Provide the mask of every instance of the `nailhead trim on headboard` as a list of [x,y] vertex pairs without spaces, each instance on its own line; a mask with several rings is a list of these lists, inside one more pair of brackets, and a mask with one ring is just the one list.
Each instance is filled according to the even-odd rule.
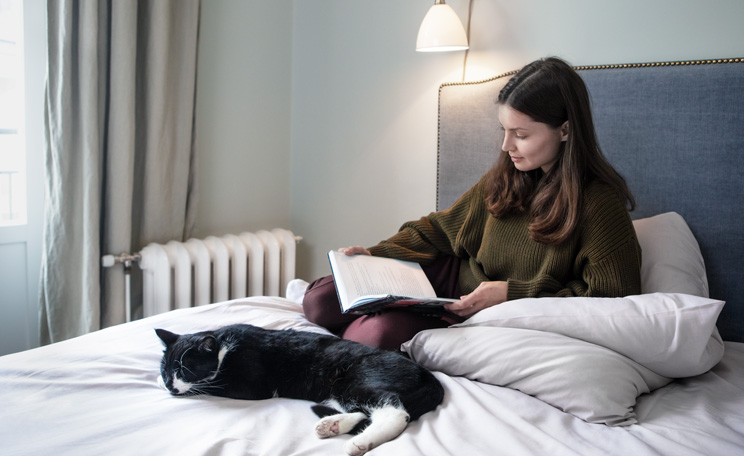
[[594,66],[575,66],[574,69],[579,70],[611,69],[650,67],[671,66],[694,65],[713,64],[736,63],[744,61],[744,58],[729,58],[727,59],[714,59],[706,60],[684,61],[659,62],[647,63],[625,64],[598,65]]
[[[590,65],[582,66],[572,66],[576,70],[618,69],[625,68],[658,67],[665,66],[699,65],[712,64],[738,63],[744,62],[744,58],[726,58],[724,59],[690,60],[684,61],[653,62],[641,63],[619,64]],[[519,70],[514,70],[496,76],[481,80],[476,81],[456,82],[447,82],[440,85],[440,92],[443,87],[464,85],[479,84],[488,82],[516,74]]]

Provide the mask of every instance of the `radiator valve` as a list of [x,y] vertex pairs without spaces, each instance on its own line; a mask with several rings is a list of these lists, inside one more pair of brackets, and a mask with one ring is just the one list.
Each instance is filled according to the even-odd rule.
[[102,267],[112,267],[117,264],[123,264],[126,270],[130,268],[133,262],[137,262],[141,260],[141,254],[136,254],[123,253],[117,256],[109,254],[102,257]]

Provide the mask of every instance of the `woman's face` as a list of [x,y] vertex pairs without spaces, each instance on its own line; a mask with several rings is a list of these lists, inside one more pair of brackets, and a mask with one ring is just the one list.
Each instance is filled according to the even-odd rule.
[[515,167],[519,170],[525,172],[541,168],[544,172],[548,171],[557,160],[561,143],[568,139],[568,120],[561,127],[555,128],[545,123],[535,121],[530,117],[506,105],[500,105],[498,117],[505,134],[502,150],[508,153]]

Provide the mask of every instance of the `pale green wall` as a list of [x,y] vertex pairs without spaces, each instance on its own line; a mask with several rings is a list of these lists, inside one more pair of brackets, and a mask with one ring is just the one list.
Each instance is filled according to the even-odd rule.
[[[304,238],[299,254],[299,275],[309,280],[327,272],[326,250],[356,243],[370,245],[394,233],[401,223],[434,210],[438,88],[441,83],[461,80],[463,54],[419,54],[413,51],[418,27],[432,0],[312,0],[282,0],[246,1],[204,0],[199,95],[200,120],[209,122],[199,126],[199,146],[210,153],[200,183],[199,231],[204,234],[287,225]],[[626,0],[622,2],[589,0],[474,0],[471,48],[467,70],[468,80],[480,79],[515,69],[540,56],[558,55],[577,65],[744,56],[744,2],[737,0]],[[469,0],[447,0],[464,21]]]
[[197,95],[197,117],[196,140],[199,156],[198,160],[196,238],[209,234],[223,234],[277,227],[290,227],[290,143],[292,0],[204,0],[202,4]]

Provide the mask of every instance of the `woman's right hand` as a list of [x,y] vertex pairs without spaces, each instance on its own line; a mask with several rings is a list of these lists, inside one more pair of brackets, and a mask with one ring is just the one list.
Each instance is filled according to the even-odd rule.
[[371,254],[366,248],[359,246],[349,246],[351,247],[341,248],[340,247],[339,252],[341,252],[348,256],[359,255],[371,255]]

